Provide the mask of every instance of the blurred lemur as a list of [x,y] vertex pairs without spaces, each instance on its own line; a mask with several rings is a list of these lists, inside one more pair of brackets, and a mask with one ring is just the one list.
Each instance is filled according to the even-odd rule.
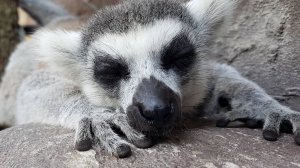
[[[181,119],[183,113],[201,113],[206,115],[219,114],[222,118],[217,122],[217,126],[225,127],[231,121],[240,120],[244,121],[250,126],[255,126],[258,122],[263,122],[263,137],[267,140],[273,141],[279,137],[281,122],[288,122],[292,125],[296,144],[300,145],[300,114],[278,103],[256,84],[243,77],[232,67],[209,60],[209,51],[207,44],[211,38],[215,27],[237,4],[232,0],[193,0],[183,3],[167,0],[129,0],[115,6],[109,7],[99,11],[79,30],[56,28],[53,23],[38,31],[32,39],[21,43],[16,49],[11,57],[1,84],[0,101],[0,124],[11,125],[29,123],[42,123],[62,126],[76,130],[75,143],[75,149],[82,151],[88,150],[95,146],[100,146],[117,157],[128,157],[131,153],[131,143],[139,148],[146,148],[152,146],[152,137],[168,134]],[[120,130],[125,137],[119,135],[114,129]],[[61,22],[69,18],[61,18],[54,22]]]

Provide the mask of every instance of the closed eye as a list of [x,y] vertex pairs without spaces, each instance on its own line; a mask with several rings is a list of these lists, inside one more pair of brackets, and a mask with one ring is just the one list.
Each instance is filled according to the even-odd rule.
[[100,58],[96,58],[94,62],[94,76],[97,82],[107,87],[111,88],[115,86],[120,80],[129,78],[130,73],[127,65],[126,62],[121,59],[116,59],[108,57],[98,57]]
[[174,69],[181,72],[186,72],[195,61],[196,57],[196,53],[193,45],[187,37],[186,35],[177,35],[172,41],[172,42],[163,49],[161,58],[162,66],[165,69]]

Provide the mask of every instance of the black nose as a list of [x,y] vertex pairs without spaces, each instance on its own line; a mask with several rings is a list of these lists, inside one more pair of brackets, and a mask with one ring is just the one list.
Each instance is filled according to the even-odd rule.
[[[174,118],[178,117],[180,112],[179,104],[179,96],[167,86],[163,82],[159,81],[153,77],[149,78],[151,79],[146,79],[142,80],[135,93],[133,97],[133,102],[132,107],[137,110],[134,112],[128,112],[133,114],[128,116],[136,119],[141,118],[154,126],[158,128],[166,127],[166,126],[174,121]],[[136,122],[142,122],[140,121],[133,121]]]
[[151,100],[142,104],[138,104],[138,108],[140,113],[146,120],[155,122],[155,123],[159,124],[163,124],[163,123],[168,121],[172,116],[172,113],[174,113],[174,111],[172,107],[172,103],[166,104],[162,103],[159,99],[155,98],[154,99],[156,100]]

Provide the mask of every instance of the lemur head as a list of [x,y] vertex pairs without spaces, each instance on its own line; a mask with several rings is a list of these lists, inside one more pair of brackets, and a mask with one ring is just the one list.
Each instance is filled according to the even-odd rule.
[[[127,114],[129,122],[135,129],[152,134],[162,134],[171,129],[180,118],[183,103],[193,106],[203,98],[203,94],[193,94],[193,88],[201,88],[205,82],[204,72],[199,72],[199,67],[205,57],[206,45],[210,37],[212,29],[222,18],[233,4],[231,0],[194,0],[184,3],[180,3],[168,0],[133,0],[99,11],[80,32],[66,31],[42,31],[36,34],[39,43],[38,47],[42,53],[42,59],[57,70],[64,72],[81,87],[84,93],[92,103],[98,106],[103,106],[120,108]],[[186,102],[188,95],[194,98]]]

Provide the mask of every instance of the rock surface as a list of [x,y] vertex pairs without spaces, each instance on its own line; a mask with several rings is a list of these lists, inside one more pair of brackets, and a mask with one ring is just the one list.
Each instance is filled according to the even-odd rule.
[[222,61],[234,66],[246,76],[260,85],[270,94],[274,96],[283,103],[291,107],[295,110],[300,111],[300,24],[300,0],[240,0],[240,4],[233,18],[233,24],[225,27],[221,27],[220,32],[212,48],[215,57]]
[[271,167],[300,167],[300,147],[294,144],[292,136],[285,134],[276,142],[269,142],[262,139],[261,130],[255,130],[243,128],[217,128],[206,124],[191,128],[176,134],[172,137],[163,141],[149,149],[139,149],[133,148],[133,155],[125,159],[118,159],[101,151],[95,152],[91,150],[86,152],[78,152],[73,149],[73,131],[56,127],[44,125],[33,125],[18,126],[4,130],[0,132],[0,167],[19,167],[26,168],[53,167],[57,168],[72,167],[116,167],[120,168],[127,167],[205,167],[209,168],[222,167],[226,168],[251,167],[260,167],[264,168]]
[[91,151],[82,153],[74,151],[73,148],[73,135],[72,131],[64,129],[57,127],[42,125],[25,125],[6,129],[0,132],[0,167],[11,168],[9,167],[24,168],[36,168],[45,167],[43,168],[52,167],[58,168],[69,167],[97,167],[98,165],[97,161],[94,158],[95,152]]

